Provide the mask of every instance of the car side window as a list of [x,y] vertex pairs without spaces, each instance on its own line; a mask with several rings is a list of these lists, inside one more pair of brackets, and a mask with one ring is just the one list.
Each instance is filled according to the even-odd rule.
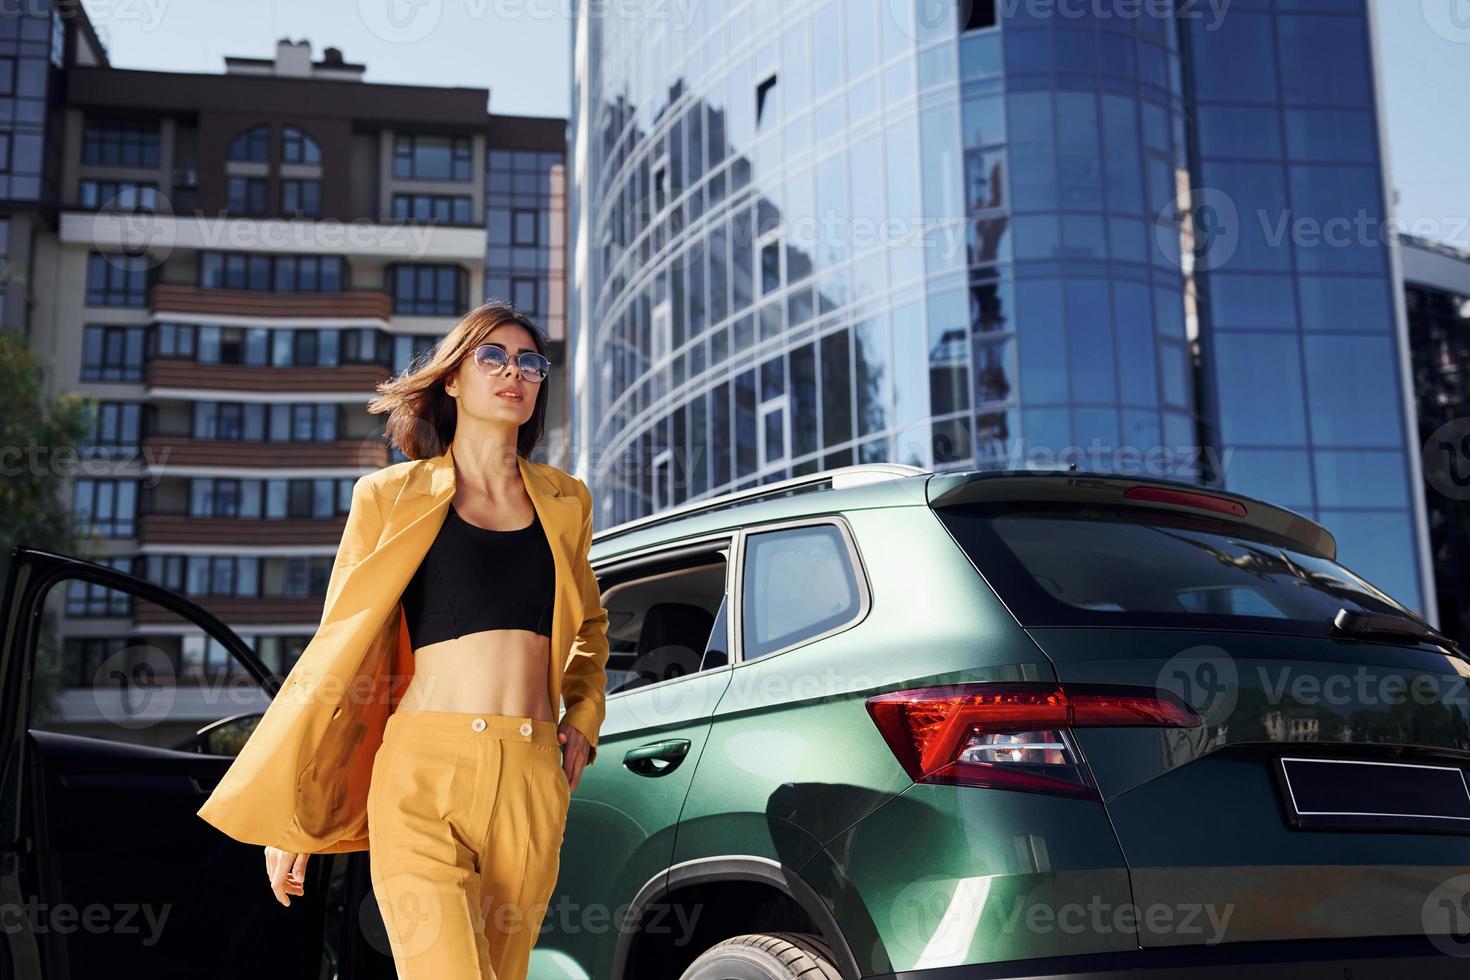
[[[77,576],[56,581],[42,599],[42,626],[36,638],[38,648],[28,651],[35,665],[28,691],[27,728],[150,746],[235,755],[272,698],[220,638],[204,626],[142,595],[151,585],[121,571],[106,584]],[[196,733],[210,728],[206,741]]]
[[601,603],[608,613],[609,660],[606,667],[608,695],[722,666],[727,662],[726,621],[721,615],[726,597],[727,559],[718,549],[707,554],[683,555],[667,564],[644,565],[624,573],[613,572],[598,578],[607,582]]
[[743,660],[756,659],[833,631],[854,619],[862,609],[862,596],[843,532],[830,522],[753,533],[746,536],[741,595],[741,647]]

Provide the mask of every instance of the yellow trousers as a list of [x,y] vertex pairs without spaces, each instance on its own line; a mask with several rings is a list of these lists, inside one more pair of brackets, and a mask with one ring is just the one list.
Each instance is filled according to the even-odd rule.
[[402,980],[524,980],[557,877],[571,791],[563,769],[555,723],[530,717],[433,711],[409,711],[390,714],[373,766],[367,803],[371,880],[386,929],[398,977]]

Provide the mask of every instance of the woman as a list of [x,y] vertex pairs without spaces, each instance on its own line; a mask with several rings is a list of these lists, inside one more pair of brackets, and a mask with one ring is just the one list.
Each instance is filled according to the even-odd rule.
[[[372,757],[365,816],[372,881],[400,978],[524,978],[556,877],[570,794],[595,756],[605,682],[606,620],[586,556],[590,545],[591,501],[583,483],[550,466],[526,460],[542,432],[550,367],[540,329],[508,305],[489,302],[466,315],[422,364],[381,385],[369,411],[390,413],[385,432],[412,461],[379,470],[365,493],[356,492],[329,589],[324,625],[346,619],[360,606],[381,613],[366,580],[400,593],[401,626],[412,648],[412,679],[382,726],[382,740]],[[279,902],[303,893],[307,851],[290,849],[306,803],[300,803],[285,832],[235,818],[222,794],[200,814],[241,839],[277,839],[265,848],[267,874]],[[343,788],[318,794],[335,800],[351,795],[350,770],[363,742],[319,739],[301,774],[343,771]],[[339,807],[304,822],[336,831],[303,838],[322,851],[360,847]],[[570,614],[580,648],[566,665],[557,628]],[[400,547],[398,566],[350,577],[390,546]],[[382,518],[376,541],[359,507]],[[346,658],[317,672],[347,678]],[[285,734],[262,736],[270,710],[249,741],[286,739]],[[441,503],[424,512],[413,487]],[[561,724],[555,721],[559,693],[568,705]],[[288,722],[272,719],[271,733],[284,732]],[[263,757],[247,764],[244,771],[269,765]]]

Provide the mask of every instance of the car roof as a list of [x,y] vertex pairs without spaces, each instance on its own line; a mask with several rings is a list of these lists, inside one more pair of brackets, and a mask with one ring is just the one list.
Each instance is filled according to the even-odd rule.
[[[920,505],[941,507],[981,501],[1018,500],[1126,503],[1200,514],[1200,504],[1220,506],[1222,501],[1234,505],[1231,513],[1214,510],[1214,515],[1286,536],[1307,553],[1334,560],[1337,542],[1324,527],[1298,512],[1237,493],[1183,480],[1067,469],[977,469],[936,472],[905,464],[875,463],[836,468],[697,500],[594,532],[593,549],[599,559],[661,543],[728,531],[749,523],[860,509]],[[1139,486],[1155,488],[1153,499],[1135,501],[1122,495]]]

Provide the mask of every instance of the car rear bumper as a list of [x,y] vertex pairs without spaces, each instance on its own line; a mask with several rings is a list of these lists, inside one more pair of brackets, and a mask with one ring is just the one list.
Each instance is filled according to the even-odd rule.
[[1470,976],[1470,936],[1458,942],[1447,935],[1433,941],[1424,937],[1239,943],[1154,949],[928,969],[867,976],[863,980],[1151,980],[1177,977],[1192,980],[1366,980],[1464,980]]

